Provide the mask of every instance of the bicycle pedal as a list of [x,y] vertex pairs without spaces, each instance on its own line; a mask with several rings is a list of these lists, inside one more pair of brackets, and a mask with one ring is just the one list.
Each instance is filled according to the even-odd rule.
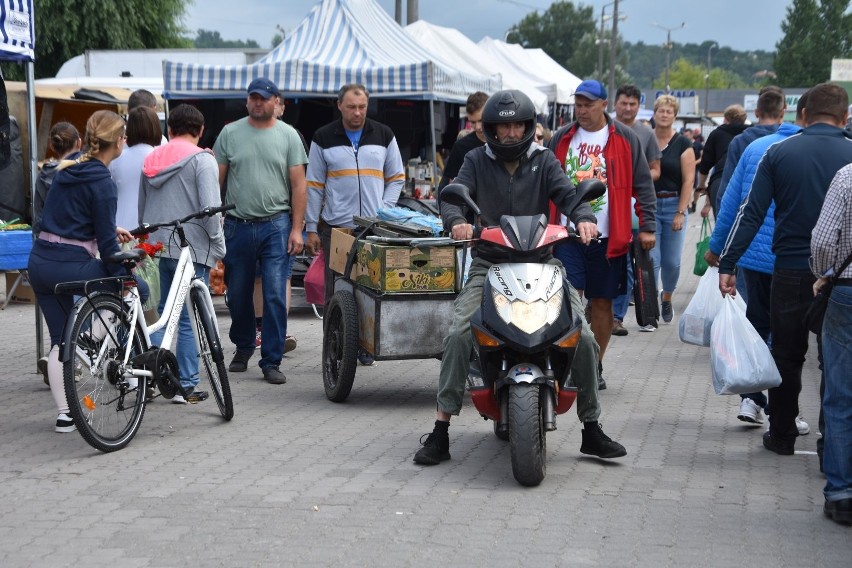
[[186,399],[188,403],[192,404],[196,404],[205,400],[209,399],[209,393],[205,391],[193,391]]

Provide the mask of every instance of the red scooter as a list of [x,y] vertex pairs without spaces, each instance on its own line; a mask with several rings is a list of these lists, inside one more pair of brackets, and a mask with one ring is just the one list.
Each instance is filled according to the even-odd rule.
[[[499,438],[510,441],[513,476],[524,486],[537,486],[546,476],[546,432],[556,430],[556,415],[567,412],[573,405],[577,392],[570,382],[570,370],[581,331],[581,315],[572,312],[568,291],[569,284],[560,267],[542,262],[555,244],[577,236],[561,226],[548,224],[546,215],[529,216],[501,216],[499,227],[474,227],[474,240],[484,241],[511,252],[512,263],[492,264],[484,284],[481,306],[474,314],[470,321],[477,355],[468,376],[468,387],[475,407],[484,418],[494,421],[494,432]],[[470,196],[466,186],[451,183],[441,192],[441,199],[452,204],[467,207],[477,215],[477,225],[480,210]],[[578,185],[575,203],[594,200],[605,192],[605,186],[598,180],[585,180]]]

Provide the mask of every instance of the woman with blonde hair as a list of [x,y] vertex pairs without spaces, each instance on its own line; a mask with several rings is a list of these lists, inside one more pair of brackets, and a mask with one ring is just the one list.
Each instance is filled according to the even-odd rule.
[[71,155],[60,163],[44,205],[38,238],[34,242],[28,265],[29,278],[48,326],[51,344],[47,365],[49,383],[59,415],[55,426],[56,432],[70,432],[76,429],[69,412],[64,389],[62,364],[59,360],[58,349],[66,317],[74,305],[72,296],[54,294],[55,285],[62,282],[94,279],[122,274],[125,270],[118,264],[106,264],[97,258],[106,259],[119,252],[119,242],[129,242],[131,233],[115,225],[117,191],[107,166],[123,151],[125,136],[125,122],[120,116],[110,111],[101,110],[94,113],[88,120],[84,139],[85,151]]
[[670,95],[661,95],[654,103],[655,136],[662,152],[660,178],[654,182],[657,198],[657,218],[656,243],[651,253],[654,263],[656,280],[661,284],[661,316],[664,322],[671,323],[674,315],[671,299],[679,278],[681,253],[683,248],[688,207],[692,199],[696,160],[691,140],[675,131],[673,126],[679,107],[677,99]]

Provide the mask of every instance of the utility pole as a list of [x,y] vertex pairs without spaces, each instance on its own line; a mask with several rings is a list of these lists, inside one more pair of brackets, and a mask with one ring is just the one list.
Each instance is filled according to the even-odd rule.
[[612,2],[603,5],[601,8],[600,25],[600,32],[598,38],[598,62],[596,72],[596,78],[600,81],[603,77],[603,67],[604,51],[605,35],[604,26],[606,19],[605,11],[608,6],[612,5]]
[[710,76],[712,68],[712,60],[711,58],[712,50],[719,47],[717,43],[713,42],[708,48],[707,63],[707,73],[705,77],[705,92],[704,107],[703,114],[707,115],[709,99]]
[[616,51],[618,32],[618,24],[619,18],[618,14],[619,0],[614,0],[612,16],[613,23],[612,28],[612,35],[610,39],[610,60],[608,96],[608,111],[612,111],[614,107],[613,97],[615,90],[615,77]]
[[667,39],[664,48],[666,51],[665,84],[665,90],[667,94],[671,91],[669,82],[670,62],[670,55],[672,47],[671,36],[671,32],[685,27],[685,22],[682,22],[680,25],[672,28],[665,27],[656,23],[652,23],[652,26],[667,30]]
[[419,0],[407,0],[407,24],[411,24],[419,20]]

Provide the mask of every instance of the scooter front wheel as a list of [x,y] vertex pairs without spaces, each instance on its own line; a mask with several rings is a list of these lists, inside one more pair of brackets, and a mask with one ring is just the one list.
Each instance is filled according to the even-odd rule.
[[538,486],[544,478],[546,471],[546,440],[541,411],[540,396],[540,384],[512,384],[508,389],[508,411],[509,437],[513,475],[520,484],[526,486]]

